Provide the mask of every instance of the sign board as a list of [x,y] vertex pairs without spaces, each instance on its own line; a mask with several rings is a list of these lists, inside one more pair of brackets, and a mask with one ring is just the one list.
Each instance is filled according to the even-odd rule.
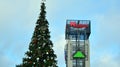
[[89,26],[86,24],[76,24],[76,22],[70,22],[70,26],[76,28],[87,28]]
[[79,59],[84,58],[85,58],[85,56],[81,51],[77,51],[73,56],[73,58],[81,58]]

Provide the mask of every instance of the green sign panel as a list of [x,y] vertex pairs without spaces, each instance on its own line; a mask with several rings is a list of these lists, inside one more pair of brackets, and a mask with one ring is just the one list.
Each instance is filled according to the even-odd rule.
[[85,56],[81,51],[77,51],[73,56],[73,58],[85,58]]

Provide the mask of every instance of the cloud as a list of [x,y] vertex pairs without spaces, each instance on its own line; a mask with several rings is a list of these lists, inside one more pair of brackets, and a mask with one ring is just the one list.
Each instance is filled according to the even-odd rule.
[[8,58],[10,57],[6,55],[0,51],[1,55],[0,56],[1,61],[0,59],[0,66],[3,67],[14,67],[12,65],[14,62],[10,60],[12,59]]
[[56,40],[53,41],[54,45],[54,49],[56,54],[57,54],[58,66],[61,67],[65,67],[65,63],[64,54],[64,47],[66,43],[64,35],[61,35],[57,37]]
[[[120,66],[120,62],[118,62],[114,59],[113,55],[108,54],[104,54],[94,60],[94,63],[93,61],[91,67],[119,67]],[[96,62],[95,63],[95,61],[96,61]]]
[[119,67],[120,65],[119,56],[120,58],[120,49],[119,51],[120,43],[120,25],[119,27],[120,23],[119,22],[120,16],[119,12],[120,10],[116,8],[119,8],[114,5],[111,5],[107,11],[103,13],[99,13],[93,16],[92,21],[92,27],[91,31],[92,30],[90,39],[91,43],[91,66],[94,67]]
[[120,17],[119,12],[118,10],[111,9],[113,10],[108,10],[108,13],[100,15],[98,15],[100,14],[96,15],[96,21],[97,19],[96,25],[97,23],[96,30],[96,34],[98,38],[97,38],[99,42],[99,44],[104,45],[109,45],[114,44],[115,46],[116,42],[119,46],[120,42],[119,43],[120,35],[120,31],[119,33],[120,29],[119,30],[120,26],[119,28],[120,22],[119,21]]
[[[24,55],[24,52],[27,48],[29,43],[26,42],[31,39],[29,37],[29,34],[30,36],[29,31],[27,31],[24,25],[25,25],[25,22],[29,23],[28,22],[25,18],[27,17],[26,12],[27,12],[27,8],[29,3],[28,1],[19,0],[21,1],[11,0],[13,1],[3,0],[5,1],[0,1],[0,19],[1,17],[0,22],[0,45],[1,43],[0,48],[0,54],[1,52],[0,59],[1,59],[0,62],[0,66],[3,67],[14,67],[16,63],[22,62],[22,59]],[[18,49],[23,49],[21,50]],[[27,24],[26,25],[27,27]]]

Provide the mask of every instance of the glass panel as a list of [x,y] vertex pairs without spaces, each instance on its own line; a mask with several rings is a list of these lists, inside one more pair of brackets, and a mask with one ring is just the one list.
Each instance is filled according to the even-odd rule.
[[73,67],[76,67],[76,60],[73,60]]

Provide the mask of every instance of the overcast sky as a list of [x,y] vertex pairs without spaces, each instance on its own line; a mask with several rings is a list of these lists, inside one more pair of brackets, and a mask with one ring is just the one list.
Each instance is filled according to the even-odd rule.
[[[65,28],[66,20],[68,19],[87,20],[91,20],[91,34],[89,39],[90,41],[90,59],[91,67],[119,67],[120,65],[120,25],[120,0],[47,0],[46,5],[47,17],[46,17],[49,22],[49,28],[51,32],[51,40],[52,40],[54,44],[54,48],[56,55],[57,53],[58,66],[61,67],[65,67],[64,53],[65,37],[64,38],[65,32]],[[28,50],[28,47],[32,37],[36,21],[37,21],[40,11],[41,0],[0,0],[0,67],[15,67],[16,64],[18,64],[22,63],[22,58],[24,57],[24,53]]]

